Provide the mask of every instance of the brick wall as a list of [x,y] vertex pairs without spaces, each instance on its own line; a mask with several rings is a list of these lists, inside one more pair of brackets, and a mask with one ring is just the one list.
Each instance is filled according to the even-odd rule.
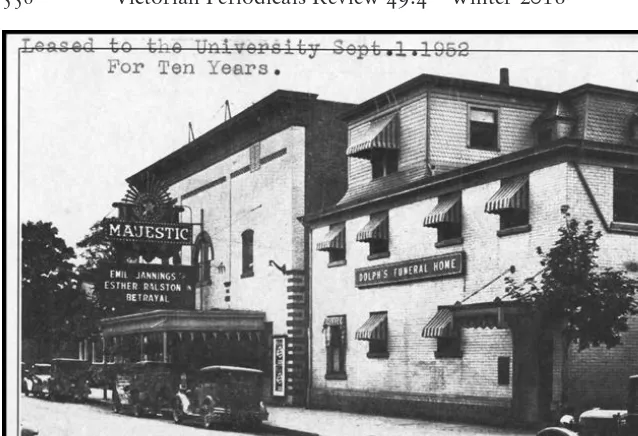
[[[423,219],[437,204],[438,198],[424,198],[389,210],[390,259],[367,260],[368,245],[355,240],[356,234],[368,221],[368,215],[351,217],[346,223],[347,264],[339,267],[328,267],[328,254],[312,249],[312,328],[313,334],[312,367],[313,386],[320,402],[324,391],[336,395],[358,395],[364,397],[372,392],[378,397],[414,398],[425,395],[432,401],[457,402],[494,407],[493,401],[505,401],[499,406],[508,407],[512,394],[511,386],[499,386],[497,382],[497,357],[512,356],[512,339],[510,330],[463,329],[463,359],[435,359],[436,340],[421,338],[421,329],[435,313],[439,305],[451,304],[478,290],[514,263],[517,268],[516,278],[522,279],[540,270],[535,248],[552,242],[561,223],[560,205],[565,203],[566,163],[535,171],[530,176],[531,232],[499,238],[496,234],[499,227],[498,215],[484,214],[485,204],[500,187],[499,180],[463,191],[463,245],[435,249],[437,231],[423,226]],[[354,288],[354,269],[361,267],[446,253],[463,250],[467,253],[466,276],[362,289]],[[346,362],[347,380],[325,380],[326,353],[321,334],[323,321],[327,315],[347,315],[348,346]],[[368,343],[355,340],[355,331],[366,321],[370,312],[388,311],[389,358],[385,359],[370,359],[366,356]],[[314,230],[312,236],[315,244],[328,233],[326,226]],[[485,301],[491,301],[504,292],[502,287],[483,297]]]
[[[223,262],[225,270],[222,274],[215,268],[211,268],[212,284],[210,291],[203,294],[203,308],[224,308],[262,310],[266,313],[267,321],[273,322],[273,334],[287,334],[287,277],[269,264],[269,259],[290,269],[295,264],[304,264],[299,258],[303,259],[303,229],[296,219],[304,204],[303,193],[293,189],[293,185],[298,185],[299,180],[303,181],[305,133],[304,127],[291,127],[260,142],[260,158],[269,158],[255,172],[248,171],[231,178],[230,174],[248,166],[250,162],[250,149],[245,149],[172,186],[171,191],[178,198],[184,196],[182,203],[192,209],[194,223],[199,221],[200,209],[204,209],[204,227],[213,241],[214,259],[213,266]],[[241,233],[247,229],[254,230],[254,277],[242,278],[242,244]],[[193,190],[225,176],[227,180],[193,195],[189,194]],[[229,193],[232,188],[232,223],[229,219]],[[189,249],[184,251],[184,264],[190,261]],[[190,219],[190,212],[188,208],[183,215]],[[195,234],[200,230],[196,225]],[[229,281],[230,287],[223,286]]]
[[[629,331],[622,335],[622,345],[609,350],[605,346],[578,352],[575,348],[571,350],[569,369],[569,396],[575,407],[581,410],[590,407],[598,407],[619,408],[624,407],[628,376],[638,373],[638,317],[633,317],[629,324]],[[638,236],[619,234],[605,234],[600,240],[599,265],[603,267],[611,267],[617,269],[624,269],[624,263],[629,260],[638,261]],[[590,165],[580,165],[581,169],[605,218],[610,222],[613,215],[613,168]],[[569,166],[567,171],[568,179],[568,202],[573,217],[583,221],[592,218],[597,229],[602,229],[602,224],[595,214],[593,207],[579,179],[573,166]],[[634,272],[633,277],[638,277]]]

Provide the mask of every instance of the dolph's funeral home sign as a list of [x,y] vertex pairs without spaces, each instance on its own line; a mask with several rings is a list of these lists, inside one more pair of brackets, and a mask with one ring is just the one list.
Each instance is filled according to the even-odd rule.
[[363,268],[359,268],[355,270],[355,286],[359,288],[406,282],[432,279],[460,275],[464,273],[464,252],[461,251],[447,254],[416,259]]

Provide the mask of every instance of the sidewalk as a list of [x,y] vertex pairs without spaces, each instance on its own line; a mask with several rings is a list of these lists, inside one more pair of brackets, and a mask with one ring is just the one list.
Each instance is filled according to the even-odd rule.
[[[533,436],[535,432],[527,430],[506,429],[494,427],[457,423],[429,421],[356,414],[336,411],[315,410],[287,407],[272,407],[268,408],[270,415],[267,425],[278,433],[287,434],[298,434],[328,436],[354,435],[359,436],[462,436],[485,435],[518,436]],[[107,401],[103,400],[103,389],[92,389],[90,400],[97,403],[110,404],[111,390],[107,391]]]

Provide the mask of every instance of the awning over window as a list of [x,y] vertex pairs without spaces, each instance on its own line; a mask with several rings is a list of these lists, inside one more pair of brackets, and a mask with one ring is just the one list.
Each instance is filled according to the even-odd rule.
[[447,309],[440,309],[426,325],[423,329],[422,333],[422,337],[427,338],[450,337],[454,336],[452,325],[453,319],[453,315],[451,311]]
[[366,158],[368,153],[372,150],[377,149],[383,149],[398,150],[396,122],[396,112],[372,121],[367,130],[357,141],[349,146],[346,152],[347,156],[352,156]]
[[371,217],[370,221],[366,224],[362,230],[357,233],[356,240],[360,242],[368,242],[372,240],[388,240],[388,217],[386,213],[381,215],[376,215]]
[[356,331],[355,336],[357,340],[387,340],[387,313],[377,313],[371,315],[369,319]]
[[342,224],[336,225],[331,228],[329,232],[323,240],[317,244],[317,250],[323,251],[338,250],[345,250],[345,225],[343,222]]
[[435,227],[443,223],[459,223],[461,220],[461,194],[455,194],[455,195],[441,199],[439,201],[438,205],[425,217],[424,226],[431,227]]
[[528,208],[529,193],[528,184],[528,175],[522,175],[503,182],[500,188],[490,199],[486,204],[485,209],[485,213],[499,213],[507,209],[518,209],[527,210]]

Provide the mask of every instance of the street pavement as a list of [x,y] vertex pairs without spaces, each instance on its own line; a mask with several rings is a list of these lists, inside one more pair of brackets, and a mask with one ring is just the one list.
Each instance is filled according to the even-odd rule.
[[131,416],[113,413],[108,402],[102,401],[102,390],[94,390],[88,404],[62,403],[22,396],[20,407],[21,420],[37,427],[41,436],[93,436],[182,435],[186,436],[208,434],[218,435],[303,436],[319,435],[324,436],[413,436],[417,435],[448,436],[492,435],[507,436],[533,436],[534,432],[455,423],[438,422],[354,414],[339,412],[276,407],[269,408],[270,416],[269,422],[257,433],[242,433],[224,428],[220,428],[210,431],[196,426],[176,425],[169,420],[160,418],[136,418]]

